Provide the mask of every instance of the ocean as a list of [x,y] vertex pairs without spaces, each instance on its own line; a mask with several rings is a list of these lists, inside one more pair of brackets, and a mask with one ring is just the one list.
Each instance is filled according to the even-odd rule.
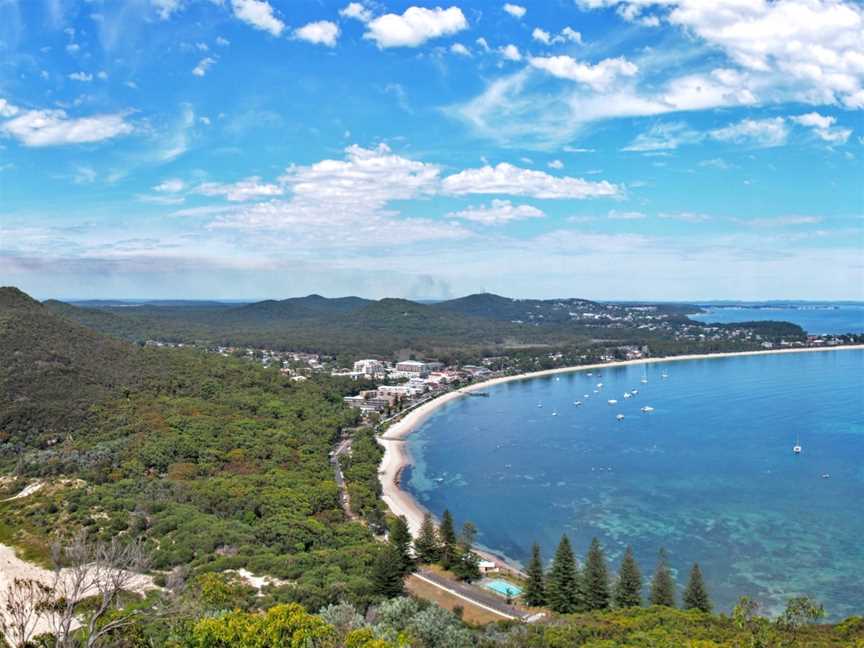
[[754,307],[750,306],[732,307],[706,307],[708,312],[688,316],[692,319],[704,322],[717,323],[731,323],[747,321],[781,320],[799,325],[808,333],[814,335],[852,333],[864,333],[864,304],[832,303],[820,304],[814,304],[790,306],[768,306]]
[[[642,384],[643,366],[619,367],[504,383],[487,389],[488,398],[466,397],[444,405],[407,439],[415,464],[404,473],[403,485],[438,517],[448,507],[459,526],[468,519],[479,527],[478,543],[517,561],[527,561],[533,541],[539,542],[548,562],[562,534],[567,533],[580,555],[595,535],[601,540],[614,570],[627,545],[632,545],[647,582],[661,547],[666,548],[682,589],[693,561],[700,563],[717,610],[729,611],[740,595],[754,596],[768,613],[778,613],[790,596],[806,594],[821,601],[832,619],[864,612],[864,351],[850,350],[666,362],[646,365],[647,384]],[[636,389],[639,393],[625,400],[624,393]],[[799,456],[792,451],[799,441],[803,449]]]

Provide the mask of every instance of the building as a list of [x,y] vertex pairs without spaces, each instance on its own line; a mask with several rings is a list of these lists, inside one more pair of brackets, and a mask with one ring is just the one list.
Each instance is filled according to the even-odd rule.
[[358,374],[372,376],[386,373],[386,366],[382,361],[374,359],[363,359],[354,362],[353,369],[353,373]]
[[395,370],[400,373],[408,375],[412,374],[417,376],[424,377],[433,371],[437,371],[443,368],[443,364],[436,361],[424,362],[412,360],[397,362]]

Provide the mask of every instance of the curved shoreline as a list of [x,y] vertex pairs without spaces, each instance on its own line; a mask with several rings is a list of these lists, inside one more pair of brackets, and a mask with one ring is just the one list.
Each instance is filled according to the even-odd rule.
[[[644,364],[791,353],[840,351],[847,350],[864,350],[864,344],[821,348],[817,347],[673,356],[601,363],[551,369],[499,377],[469,385],[446,393],[429,401],[410,411],[387,429],[385,433],[376,438],[385,450],[379,470],[379,477],[382,487],[382,499],[393,514],[405,516],[412,534],[416,536],[427,510],[408,492],[400,487],[399,477],[406,466],[413,464],[405,438],[442,406],[471,392],[512,381],[527,380],[558,374]],[[506,562],[506,558],[499,555],[493,555],[497,560]]]

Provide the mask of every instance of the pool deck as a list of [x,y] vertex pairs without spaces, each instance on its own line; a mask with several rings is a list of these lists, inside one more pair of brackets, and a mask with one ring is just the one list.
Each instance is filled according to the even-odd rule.
[[435,585],[447,592],[494,613],[505,619],[528,621],[532,614],[507,603],[504,598],[476,585],[467,584],[450,579],[430,569],[421,569],[413,575],[424,581]]

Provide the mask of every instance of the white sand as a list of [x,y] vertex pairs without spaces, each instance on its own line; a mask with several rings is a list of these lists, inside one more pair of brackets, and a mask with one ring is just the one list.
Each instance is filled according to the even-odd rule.
[[379,475],[382,486],[382,499],[394,515],[404,515],[413,534],[417,535],[426,511],[411,495],[399,487],[397,478],[404,467],[412,462],[404,439],[436,410],[452,400],[463,397],[468,392],[480,390],[502,383],[576,371],[589,371],[611,367],[666,362],[712,359],[745,356],[785,353],[816,352],[864,349],[864,345],[850,345],[841,347],[809,348],[798,348],[726,353],[688,355],[613,362],[553,369],[496,378],[474,384],[442,395],[409,412],[395,424],[391,425],[379,440],[385,451],[379,471]]

